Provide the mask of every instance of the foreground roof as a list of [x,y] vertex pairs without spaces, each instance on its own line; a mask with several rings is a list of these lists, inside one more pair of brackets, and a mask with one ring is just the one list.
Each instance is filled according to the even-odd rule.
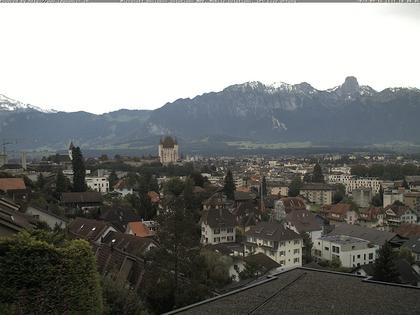
[[397,314],[419,314],[420,308],[418,301],[420,294],[420,289],[371,281],[355,275],[324,271],[300,267],[278,274],[273,277],[268,277],[260,282],[199,303],[194,304],[172,312],[180,314],[260,314],[266,315],[275,314]]

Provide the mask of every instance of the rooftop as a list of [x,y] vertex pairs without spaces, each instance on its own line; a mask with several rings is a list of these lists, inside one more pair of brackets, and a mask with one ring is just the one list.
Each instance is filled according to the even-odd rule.
[[342,245],[345,245],[359,243],[368,243],[369,241],[362,239],[349,236],[345,235],[327,235],[320,238],[320,239],[324,241],[327,241]]
[[418,314],[420,310],[420,303],[418,303],[420,292],[418,288],[390,284],[371,281],[359,276],[343,273],[331,272],[300,267],[264,279],[257,283],[230,292],[174,311],[168,314],[262,314],[266,315],[277,314],[379,314]]

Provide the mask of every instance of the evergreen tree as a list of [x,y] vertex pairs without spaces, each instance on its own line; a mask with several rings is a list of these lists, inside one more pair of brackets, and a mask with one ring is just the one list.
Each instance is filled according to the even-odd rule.
[[264,197],[267,196],[267,185],[266,178],[267,177],[263,176],[261,185],[262,193],[262,194]]
[[324,177],[323,175],[321,165],[320,167],[319,163],[316,163],[313,170],[312,178],[312,182],[319,183],[324,183]]
[[72,150],[72,156],[73,178],[73,191],[76,192],[85,192],[87,189],[87,187],[85,179],[86,175],[86,171],[83,156],[79,147],[74,147]]
[[63,173],[61,169],[57,172],[56,179],[56,193],[59,194],[63,192],[66,192],[67,190],[68,185],[67,184],[67,180]]
[[299,195],[300,194],[300,190],[302,186],[302,182],[300,178],[300,176],[296,176],[292,181],[289,186],[289,191],[288,193],[289,197],[295,197]]
[[396,255],[393,251],[392,246],[386,241],[379,251],[379,255],[375,262],[374,267],[374,277],[373,275],[374,280],[382,281],[387,282],[398,282],[399,273],[396,268],[394,261]]
[[109,184],[110,189],[113,190],[114,185],[118,182],[118,177],[115,171],[116,170],[112,170],[108,178]]
[[302,258],[305,264],[311,262],[312,260],[312,256],[311,252],[312,252],[313,243],[309,234],[308,233],[304,233],[302,234],[303,242],[303,253]]
[[223,190],[229,200],[234,200],[234,193],[236,189],[232,173],[230,169],[228,169],[224,182],[224,186]]
[[404,178],[402,185],[405,189],[409,189],[409,186],[406,180]]
[[40,190],[43,190],[46,183],[45,179],[42,174],[41,172],[40,172],[37,178],[37,185]]

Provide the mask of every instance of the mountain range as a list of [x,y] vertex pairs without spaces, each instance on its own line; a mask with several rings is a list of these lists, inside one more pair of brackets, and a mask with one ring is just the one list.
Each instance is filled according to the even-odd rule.
[[268,85],[260,82],[249,82],[230,86],[219,92],[212,92],[186,99],[179,99],[154,110],[120,110],[100,115],[84,112],[63,112],[51,110],[46,111],[34,106],[23,104],[0,95],[0,138],[11,139],[18,139],[17,147],[31,150],[43,148],[56,149],[64,149],[70,140],[87,149],[106,150],[118,149],[137,150],[147,153],[155,153],[159,137],[168,134],[176,136],[184,152],[198,152],[216,150],[238,150],[257,148],[277,148],[307,146],[336,146],[345,147],[375,145],[393,143],[420,144],[420,90],[416,88],[388,88],[378,92],[369,86],[359,85],[356,77],[347,77],[343,84],[327,90],[318,90],[306,82],[292,85],[283,82]]

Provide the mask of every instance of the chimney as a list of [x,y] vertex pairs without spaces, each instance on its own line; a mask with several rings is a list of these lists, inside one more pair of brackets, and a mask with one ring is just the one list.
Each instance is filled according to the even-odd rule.
[[21,164],[24,171],[25,169],[26,171],[27,167],[26,152],[22,152],[21,157]]

